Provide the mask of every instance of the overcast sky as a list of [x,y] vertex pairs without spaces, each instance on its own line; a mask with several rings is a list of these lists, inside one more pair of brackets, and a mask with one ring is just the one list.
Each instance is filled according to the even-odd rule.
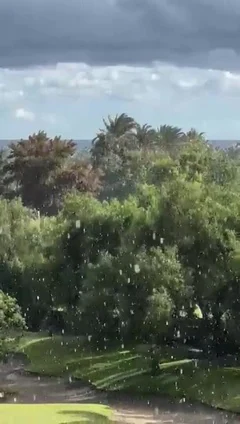
[[155,127],[165,123],[182,126],[184,130],[193,127],[206,132],[209,138],[240,138],[240,121],[239,117],[240,93],[240,0],[0,0],[0,119],[1,129],[0,138],[11,138],[24,137],[34,131],[45,128],[51,135],[58,134],[75,138],[92,138],[101,124],[102,116],[124,112],[129,113],[142,123],[148,122]]

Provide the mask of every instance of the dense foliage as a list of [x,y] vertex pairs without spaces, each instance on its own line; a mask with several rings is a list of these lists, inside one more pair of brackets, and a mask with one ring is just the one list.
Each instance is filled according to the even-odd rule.
[[54,331],[62,331],[86,335],[98,344],[106,344],[116,340],[124,343],[130,340],[179,340],[218,351],[236,349],[240,346],[238,330],[240,318],[240,188],[238,148],[225,151],[214,149],[202,134],[193,129],[186,133],[174,126],[163,125],[156,130],[147,125],[140,126],[129,116],[123,114],[104,122],[105,128],[97,133],[88,155],[80,155],[74,142],[55,137],[51,140],[43,131],[10,145],[1,155],[0,248],[1,290],[16,298],[23,311],[29,328],[35,330],[46,327]]

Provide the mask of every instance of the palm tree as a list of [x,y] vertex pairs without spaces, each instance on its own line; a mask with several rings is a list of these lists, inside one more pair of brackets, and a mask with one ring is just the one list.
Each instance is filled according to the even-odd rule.
[[170,153],[174,151],[184,140],[184,133],[181,128],[175,126],[167,125],[161,125],[157,130],[157,134],[156,141],[157,147],[158,147],[162,148]]
[[195,128],[191,128],[185,135],[187,140],[185,141],[191,141],[189,142],[196,141],[205,141],[205,133],[203,132],[198,132]]
[[153,143],[156,135],[156,131],[150,126],[151,125],[145,124],[141,126],[140,124],[136,124],[136,133],[135,135],[137,139],[138,147],[145,149],[151,148]]
[[105,157],[114,150],[115,150],[114,146],[116,143],[120,144],[120,138],[122,144],[123,136],[132,134],[134,129],[136,128],[136,123],[133,118],[124,113],[123,113],[112,118],[108,115],[108,120],[103,119],[104,127],[103,129],[100,129],[96,136],[92,141],[92,146],[91,153],[94,165],[99,166],[103,158]]
[[29,136],[27,140],[20,140],[16,142],[12,142],[9,146],[6,164],[4,167],[4,172],[6,176],[5,181],[6,185],[10,187],[14,187],[14,196],[21,196],[24,205],[42,211],[46,211],[52,200],[52,188],[50,181],[54,178],[55,174],[64,164],[69,158],[73,157],[76,152],[76,144],[71,140],[65,140],[60,137],[50,138],[44,131],[40,131]]
[[105,129],[101,131],[104,131],[115,136],[115,137],[119,137],[127,133],[132,132],[132,130],[136,127],[136,123],[134,119],[126,114],[122,113],[123,114],[117,115],[113,118],[112,119],[109,115],[108,118],[108,123],[104,118],[103,120],[105,128]]

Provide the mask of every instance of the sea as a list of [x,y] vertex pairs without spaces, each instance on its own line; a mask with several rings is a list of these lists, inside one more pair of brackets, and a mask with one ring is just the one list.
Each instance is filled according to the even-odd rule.
[[[217,148],[224,149],[225,149],[234,145],[238,143],[240,143],[240,140],[209,140],[209,144],[210,143]],[[72,140],[77,144],[79,152],[80,151],[88,151],[91,147],[92,140],[81,139],[78,139],[76,140]],[[10,142],[15,142],[18,140],[8,140],[0,139],[0,149],[6,148]]]

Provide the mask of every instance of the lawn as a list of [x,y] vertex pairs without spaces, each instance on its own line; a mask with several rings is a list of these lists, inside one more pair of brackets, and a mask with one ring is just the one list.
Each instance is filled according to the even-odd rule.
[[81,339],[76,337],[65,337],[57,336],[52,338],[39,336],[39,338],[35,337],[31,340],[25,337],[25,344],[22,340],[20,344],[20,351],[26,354],[30,360],[32,364],[28,367],[28,371],[48,376],[61,376],[68,373],[68,362],[76,360],[83,355],[85,351],[83,347],[83,343]]
[[55,404],[33,405],[0,405],[0,424],[26,424],[28,423],[41,424],[45,423],[50,424],[105,424],[110,423],[111,419],[111,411],[108,407],[99,405],[83,405]]
[[172,348],[162,348],[160,356],[161,372],[158,377],[151,377],[150,372],[151,361],[149,355],[138,347],[126,349],[114,349],[110,351],[96,352],[91,351],[90,347],[85,347],[80,339],[55,337],[38,340],[34,339],[33,343],[28,343],[23,349],[31,361],[29,371],[47,375],[58,375],[71,374],[73,378],[84,380],[97,388],[112,391],[121,390],[132,393],[169,395],[174,398],[179,398],[183,400],[196,400],[210,405],[228,410],[240,412],[240,368],[234,367],[208,367],[206,363],[198,362],[194,360],[186,359],[186,349]]

